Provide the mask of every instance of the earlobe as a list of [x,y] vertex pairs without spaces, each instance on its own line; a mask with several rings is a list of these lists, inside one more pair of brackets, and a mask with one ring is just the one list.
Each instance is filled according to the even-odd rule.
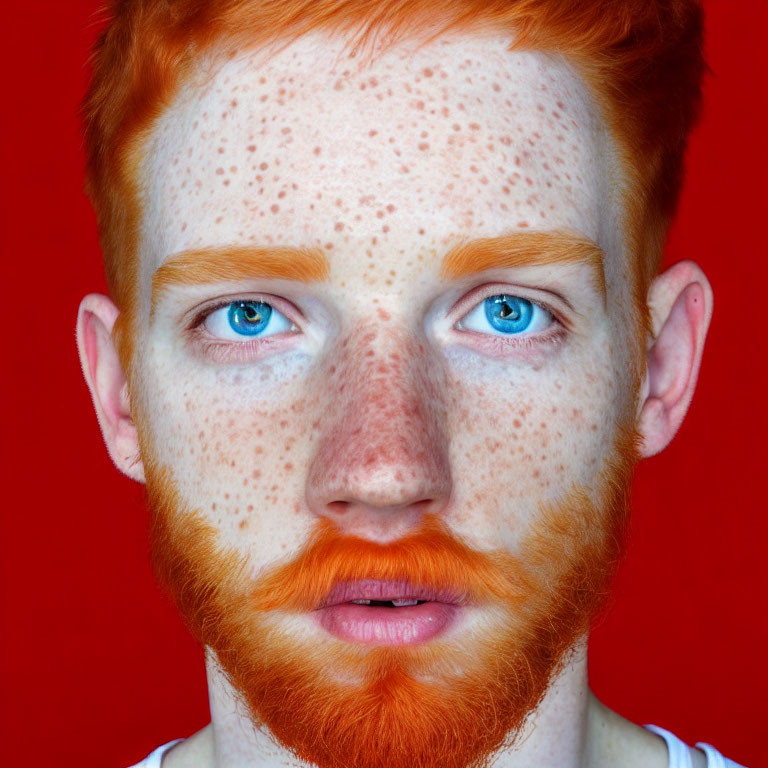
[[641,455],[645,457],[655,455],[666,447],[679,429],[691,401],[696,384],[706,336],[713,308],[712,290],[702,270],[692,261],[683,261],[674,265],[655,279],[650,289],[648,301],[654,334],[647,351],[647,366],[638,426],[643,442]]
[[90,294],[84,298],[80,304],[77,321],[77,344],[83,374],[90,391],[97,417],[108,452],[116,466],[126,475],[140,482],[144,482],[144,470],[140,455],[137,431],[131,415],[127,381],[120,362],[112,333],[119,311],[108,297],[97,294]]

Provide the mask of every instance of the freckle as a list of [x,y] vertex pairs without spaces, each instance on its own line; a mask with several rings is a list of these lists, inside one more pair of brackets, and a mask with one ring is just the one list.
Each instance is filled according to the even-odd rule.
[[338,232],[339,232],[343,231],[344,227],[344,223],[339,221],[335,223],[334,230]]
[[283,190],[278,193],[278,198],[281,199],[285,197],[286,196],[286,192]]
[[268,168],[268,164],[266,162],[262,162],[259,166],[260,170],[264,171],[265,170]]
[[428,67],[422,70],[422,72],[423,76],[428,78],[432,77],[434,73],[432,69]]
[[474,122],[469,124],[469,128],[472,130],[478,130],[480,129],[480,125],[478,123],[474,123]]
[[384,225],[382,228],[382,232],[387,233],[390,231],[390,227],[388,225]]
[[215,172],[218,175],[223,175],[225,172],[223,167],[218,167]]
[[330,250],[333,248],[333,244],[329,242],[325,244],[324,247],[326,250]]
[[452,125],[452,129],[457,132],[461,130],[461,126],[457,123],[455,123]]
[[242,529],[246,528],[248,524],[248,520],[244,517],[239,523],[239,528]]
[[234,173],[237,172],[237,166],[231,166],[230,168],[230,172]]
[[401,168],[401,172],[404,173],[409,173],[410,171],[409,167],[406,165],[402,165]]
[[418,110],[424,110],[425,106],[425,104],[423,100],[418,100],[415,105]]
[[278,212],[279,210],[279,205],[277,204],[272,204],[270,207],[270,209],[273,214]]
[[222,218],[224,217],[220,216],[216,218],[215,223],[222,223],[220,222],[224,219]]
[[422,228],[421,227],[418,231],[418,234],[422,236],[425,234],[425,230]]
[[522,221],[517,223],[517,227],[521,228],[525,228],[529,227],[529,225],[527,221]]
[[218,153],[221,154],[223,154],[225,150],[224,147],[219,147],[218,149]]
[[224,186],[228,186],[230,184],[230,180],[229,179],[225,179],[223,182],[223,183]]
[[212,503],[211,507],[212,511],[216,511],[217,507],[216,503]]
[[387,212],[392,213],[396,210],[396,207],[392,204],[388,204],[386,207]]
[[429,143],[425,142],[420,142],[418,145],[418,149],[422,151],[425,151],[429,149]]
[[518,419],[514,419],[513,422],[513,426],[517,428],[520,428],[522,425],[521,421]]
[[500,86],[499,84],[494,82],[492,85],[494,91],[499,92],[500,90]]

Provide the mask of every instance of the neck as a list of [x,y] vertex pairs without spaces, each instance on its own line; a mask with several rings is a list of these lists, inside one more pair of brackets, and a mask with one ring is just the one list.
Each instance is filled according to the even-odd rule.
[[[540,768],[585,768],[596,764],[591,758],[594,740],[590,732],[597,728],[595,713],[596,702],[590,695],[587,682],[586,645],[579,645],[572,658],[555,679],[536,711],[529,719],[513,748],[502,752],[494,764],[498,768],[522,768],[534,765]],[[307,764],[296,759],[286,750],[272,741],[267,732],[255,729],[247,713],[219,668],[214,657],[209,653],[207,664],[212,724],[190,747],[197,747],[196,765],[207,768],[286,768],[310,768]]]

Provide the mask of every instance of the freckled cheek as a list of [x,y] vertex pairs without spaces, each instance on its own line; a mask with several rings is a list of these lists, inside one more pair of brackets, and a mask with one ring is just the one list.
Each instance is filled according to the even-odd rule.
[[[460,501],[456,513],[460,517],[484,517],[488,520],[518,527],[535,515],[541,502],[558,499],[571,488],[574,482],[590,485],[607,455],[606,446],[612,444],[594,418],[599,409],[591,407],[589,401],[573,400],[572,386],[550,391],[538,384],[542,396],[532,399],[529,388],[522,388],[519,397],[504,399],[492,395],[493,388],[485,385],[465,390],[464,396],[454,398],[455,407],[452,411],[452,472]],[[559,393],[569,389],[571,397]]]
[[152,425],[153,443],[159,447],[159,462],[170,464],[183,499],[225,533],[230,532],[236,541],[256,536],[274,538],[275,520],[295,515],[296,501],[302,497],[304,485],[303,473],[307,463],[309,431],[301,404],[294,401],[293,407],[266,410],[253,404],[236,407],[199,393],[199,397],[179,401],[176,407],[160,408]]

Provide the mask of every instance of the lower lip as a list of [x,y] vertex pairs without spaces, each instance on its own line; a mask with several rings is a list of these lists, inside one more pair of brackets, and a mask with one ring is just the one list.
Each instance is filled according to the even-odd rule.
[[332,635],[342,640],[364,644],[394,646],[407,646],[419,644],[432,639],[446,631],[453,622],[458,610],[458,606],[439,602],[425,602],[416,606],[393,607],[368,606],[351,603],[343,603],[318,610],[318,620],[322,627]]

